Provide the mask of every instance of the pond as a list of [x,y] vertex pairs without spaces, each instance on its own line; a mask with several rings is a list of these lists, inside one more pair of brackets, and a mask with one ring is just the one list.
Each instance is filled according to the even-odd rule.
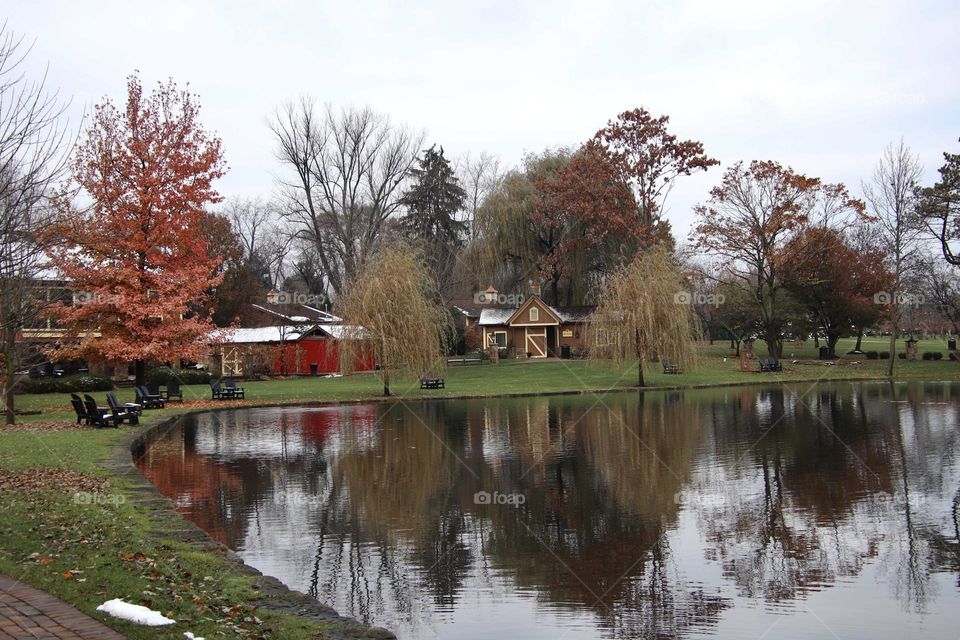
[[357,404],[337,407],[244,409],[188,416],[137,455],[139,468],[185,515],[256,568],[366,623],[388,627],[401,638],[721,638],[956,638],[960,624],[960,554],[958,540],[960,385],[947,383],[797,385],[581,396]]

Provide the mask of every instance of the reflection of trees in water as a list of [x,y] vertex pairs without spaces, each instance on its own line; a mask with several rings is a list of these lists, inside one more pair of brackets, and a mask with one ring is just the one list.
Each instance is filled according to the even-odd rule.
[[[957,550],[957,388],[872,384],[807,387],[610,396],[597,406],[592,398],[537,398],[363,406],[339,412],[222,413],[214,424],[198,423],[149,449],[144,470],[165,494],[190,499],[190,518],[231,546],[244,539],[248,526],[282,522],[316,541],[310,592],[367,621],[404,620],[413,625],[455,607],[466,589],[534,591],[543,603],[590,612],[615,637],[676,637],[693,627],[712,624],[730,601],[689,581],[678,568],[668,542],[683,507],[697,515],[705,540],[707,561],[718,561],[740,594],[773,602],[795,599],[861,572],[875,558],[887,573],[893,594],[908,608],[921,612],[933,596],[933,572],[960,572]],[[475,505],[476,491],[522,494],[523,506]],[[271,497],[292,492],[315,498],[311,506],[277,505]],[[197,453],[198,431],[217,452],[216,458]],[[250,536],[269,547],[272,533],[266,529]]]
[[[879,385],[823,386],[800,398],[777,388],[759,394],[744,389],[742,402],[713,406],[717,450],[707,455],[721,459],[732,453],[751,464],[741,464],[723,500],[698,504],[698,515],[708,541],[707,557],[716,557],[744,595],[774,602],[804,596],[807,590],[832,585],[839,577],[859,575],[870,558],[878,558],[892,574],[893,593],[904,606],[921,612],[931,594],[930,574],[938,565],[928,549],[929,530],[917,527],[913,503],[944,467],[929,464],[931,456],[940,462],[955,455],[955,431],[943,419],[931,420],[921,395],[902,407],[918,417],[913,423],[924,427],[910,429],[918,439],[911,447],[904,446],[905,427],[899,421],[903,411],[891,410],[890,389]],[[924,460],[923,454],[911,458],[910,452],[937,452]],[[778,415],[790,415],[793,419],[776,422]]]
[[[683,582],[672,567],[664,531],[677,520],[676,494],[690,470],[693,447],[700,431],[699,409],[675,396],[649,398],[643,403],[636,397],[590,408],[593,403],[545,398],[467,403],[465,413],[449,414],[458,405],[430,403],[417,407],[416,417],[399,406],[390,411],[378,446],[363,450],[347,446],[334,464],[335,504],[328,505],[327,516],[342,520],[326,524],[326,532],[342,531],[345,535],[325,536],[318,550],[315,593],[331,598],[348,591],[353,614],[376,616],[378,606],[387,603],[409,619],[419,614],[416,593],[425,589],[436,605],[453,606],[468,580],[490,582],[490,572],[509,575],[515,588],[537,592],[542,600],[592,611],[620,635],[675,634],[692,625],[713,620],[725,602]],[[474,504],[476,491],[523,495],[522,506]]]

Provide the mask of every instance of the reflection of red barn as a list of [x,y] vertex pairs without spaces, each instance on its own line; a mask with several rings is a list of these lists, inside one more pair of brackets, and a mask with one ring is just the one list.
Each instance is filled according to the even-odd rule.
[[[346,326],[339,324],[339,318],[310,307],[300,306],[302,315],[283,312],[253,304],[255,309],[274,318],[275,325],[224,330],[221,337],[222,341],[217,349],[219,357],[219,367],[212,365],[214,372],[218,367],[222,375],[239,376],[261,373],[280,375],[326,374],[338,372],[340,368],[339,341],[345,338]],[[373,356],[366,356],[354,364],[354,370],[365,371],[374,369]]]

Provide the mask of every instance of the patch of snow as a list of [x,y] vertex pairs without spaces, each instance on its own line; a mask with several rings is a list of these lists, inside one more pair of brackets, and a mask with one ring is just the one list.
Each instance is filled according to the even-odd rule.
[[112,599],[97,607],[96,611],[101,611],[109,615],[135,623],[147,626],[160,626],[174,624],[175,620],[167,618],[160,613],[143,606],[128,603],[120,599]]
[[205,640],[205,638],[197,636],[190,632],[184,632],[184,635],[187,640]]

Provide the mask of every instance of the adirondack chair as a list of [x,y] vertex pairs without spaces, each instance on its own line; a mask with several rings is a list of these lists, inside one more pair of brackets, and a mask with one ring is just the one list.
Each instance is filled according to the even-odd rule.
[[773,372],[777,372],[782,371],[782,366],[776,357],[771,357],[768,363],[768,371]]
[[231,378],[227,378],[223,380],[224,384],[224,390],[234,398],[241,399],[245,399],[244,389],[237,386],[235,381]]
[[109,408],[99,407],[94,398],[86,394],[84,396],[84,404],[90,424],[100,427],[118,427],[120,423],[120,419],[113,414]]
[[762,372],[766,372],[770,371],[768,363],[766,359],[759,356],[758,360],[760,367],[760,371]]
[[136,402],[146,409],[155,408],[164,408],[165,402],[159,395],[149,394],[145,388],[141,386],[142,387],[135,387]]
[[216,400],[219,399],[231,399],[234,397],[231,391],[225,390],[217,380],[211,380],[209,384],[211,388],[212,399]]
[[108,403],[111,413],[118,419],[118,424],[122,424],[125,419],[131,425],[138,423],[139,409],[139,405],[135,405],[137,409],[121,405],[111,391],[107,396]]
[[77,424],[92,424],[83,401],[77,394],[71,394],[71,403],[77,415]]
[[166,400],[171,401],[175,400],[182,402],[183,400],[183,394],[180,385],[180,381],[174,378],[170,378],[166,385]]

